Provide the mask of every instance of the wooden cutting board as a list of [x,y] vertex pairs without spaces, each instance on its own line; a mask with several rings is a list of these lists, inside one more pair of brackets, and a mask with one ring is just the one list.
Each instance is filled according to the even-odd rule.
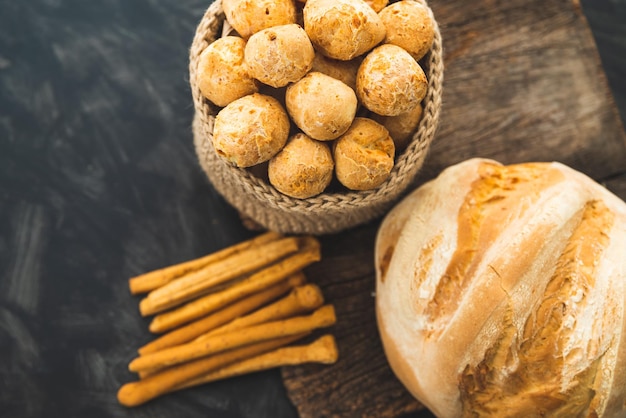
[[[569,0],[477,0],[472,2],[433,0],[429,3],[440,25],[444,46],[444,98],[439,131],[421,174],[420,182],[433,178],[445,167],[471,157],[489,157],[504,163],[558,160],[600,181],[618,178],[626,181],[626,137],[603,72],[591,32],[577,2]],[[308,278],[321,286],[328,300],[336,306],[338,322],[333,329],[340,351],[340,360],[333,366],[310,365],[283,369],[282,376],[289,396],[302,417],[366,417],[429,416],[398,382],[387,365],[377,332],[374,313],[374,286],[373,247],[379,221],[337,235],[322,237],[323,260],[307,270]],[[626,200],[626,188],[623,181],[616,184],[616,193]]]

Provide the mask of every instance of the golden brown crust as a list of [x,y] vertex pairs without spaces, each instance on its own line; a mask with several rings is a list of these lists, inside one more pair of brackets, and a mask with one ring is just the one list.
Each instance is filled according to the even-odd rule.
[[410,141],[413,134],[415,133],[421,119],[423,111],[423,108],[420,102],[413,110],[394,116],[382,116],[375,114],[372,115],[372,119],[382,124],[388,131],[394,142],[397,152],[404,150]]
[[340,81],[324,74],[317,72],[310,72],[302,79],[287,88],[286,97],[286,107],[294,123],[305,133],[314,139],[325,141],[335,139],[347,131],[355,117],[358,103],[355,92],[349,87]]
[[422,101],[426,94],[428,83],[424,71],[408,52],[395,45],[385,44],[376,48],[367,55],[359,68],[357,75],[357,95],[365,107],[379,115],[388,116],[395,116],[412,110]]
[[226,18],[232,27],[243,37],[247,39],[252,35],[257,32],[270,27],[288,24],[296,23],[296,12],[295,5],[292,0],[222,0],[222,5]]
[[201,54],[198,66],[198,86],[203,96],[218,106],[222,107],[239,98],[258,91],[258,84],[250,75],[244,63],[244,50],[246,42],[241,38],[233,36],[228,36],[219,39],[208,46]]
[[284,148],[269,162],[268,172],[270,183],[282,193],[295,198],[308,198],[320,194],[330,183],[332,179],[334,164],[330,150],[327,144],[311,139],[304,134],[299,133],[290,138]]
[[239,167],[249,167],[267,161],[279,152],[287,141],[290,125],[287,113],[275,98],[257,93],[233,101],[219,112],[215,119],[213,142],[215,149],[219,156]]
[[[484,413],[514,404],[519,412],[549,411],[561,416],[601,416],[604,395],[600,389],[598,376],[606,366],[604,350],[610,346],[604,338],[614,332],[606,330],[618,324],[617,318],[605,318],[606,324],[595,323],[591,343],[597,347],[581,347],[571,351],[568,346],[573,338],[583,344],[587,343],[571,335],[579,331],[572,325],[594,301],[589,293],[595,284],[598,273],[596,261],[600,259],[608,246],[609,236],[604,232],[611,230],[615,215],[598,199],[585,204],[564,248],[555,262],[556,268],[549,279],[533,315],[524,322],[521,344],[516,344],[514,339],[518,338],[517,330],[512,321],[512,314],[505,315],[500,326],[502,332],[497,342],[486,352],[482,361],[475,365],[467,364],[460,377],[462,409]],[[512,345],[515,349],[521,366],[511,375],[503,376],[498,369],[506,367],[505,361]],[[539,397],[533,396],[539,391],[543,395]],[[581,355],[589,358],[579,361]],[[555,373],[554,369],[566,372]],[[571,379],[572,384],[565,383]]]
[[319,72],[325,74],[338,80],[349,86],[351,88],[356,91],[356,75],[360,64],[362,60],[358,58],[347,61],[336,60],[325,56],[319,52],[316,52],[311,71]]
[[386,34],[385,43],[393,44],[401,47],[411,54],[415,60],[419,61],[431,48],[434,38],[434,30],[433,19],[427,7],[419,2],[410,0],[404,0],[392,4],[384,8],[379,15],[386,29]]
[[368,5],[360,0],[307,0],[303,13],[305,30],[315,45],[328,57],[341,60],[350,60],[370,50],[385,39],[385,27],[376,12]]
[[305,31],[298,24],[288,24],[264,29],[252,35],[247,42],[245,49],[245,61],[250,75],[263,83],[276,88],[282,87],[292,82],[300,80],[311,68],[315,53],[312,45]]
[[395,151],[393,141],[384,127],[376,122],[367,118],[357,117],[347,132],[336,141],[334,148],[335,169],[337,179],[346,187],[353,190],[369,190],[377,187],[387,179],[393,167]]

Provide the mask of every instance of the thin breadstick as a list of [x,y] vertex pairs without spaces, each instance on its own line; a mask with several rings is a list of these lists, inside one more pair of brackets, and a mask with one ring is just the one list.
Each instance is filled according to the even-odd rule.
[[246,314],[281,296],[290,290],[305,283],[306,279],[302,272],[298,272],[290,277],[267,289],[236,302],[199,320],[195,321],[161,336],[140,348],[138,351],[140,355],[151,353],[170,347],[186,343],[222,325],[233,321],[234,319]]
[[279,239],[283,236],[278,233],[270,231],[253,238],[196,259],[180,263],[133,277],[129,279],[129,286],[131,294],[140,294],[149,292],[160,287],[185,274],[198,269],[212,263],[231,256],[239,252],[248,248],[261,245],[265,243]]
[[140,311],[143,316],[151,315],[179,305],[189,300],[205,294],[213,287],[229,281],[242,275],[252,272],[268,265],[298,250],[298,238],[291,237],[269,242],[262,245],[251,247],[223,259],[210,264],[196,271],[179,278],[161,287],[150,292],[140,303]]
[[321,290],[317,285],[312,284],[308,284],[293,289],[288,295],[277,301],[261,309],[255,311],[248,315],[236,319],[224,325],[209,331],[200,336],[193,341],[203,341],[212,336],[263,323],[283,319],[313,311],[323,305],[324,299]]
[[136,372],[167,367],[224,351],[271,339],[307,332],[320,328],[331,326],[336,322],[336,316],[332,305],[326,305],[316,310],[312,315],[296,317],[284,320],[261,324],[219,335],[200,342],[194,342],[169,348],[150,354],[136,358],[129,364],[129,370]]
[[306,238],[306,243],[300,251],[268,267],[253,274],[244,280],[222,290],[197,299],[173,310],[155,316],[149,326],[150,332],[159,333],[167,331],[204,316],[233,302],[260,291],[281,281],[286,277],[299,271],[315,261],[319,261],[321,256],[318,240]]
[[[297,340],[302,338],[310,334],[312,332],[305,332],[307,333],[296,334],[292,336],[289,336],[281,338],[274,339],[253,344],[252,345],[258,344],[269,343],[273,341],[282,341],[287,339],[291,339],[289,342]],[[169,367],[160,367],[162,368],[157,368],[146,370],[142,370],[137,373],[140,379],[144,379],[150,376],[160,372],[168,368]],[[287,344],[278,344],[274,347],[280,347]],[[175,365],[171,367],[178,367]]]
[[237,376],[285,366],[291,366],[309,363],[334,364],[338,358],[338,352],[335,340],[332,335],[328,334],[319,338],[310,344],[303,346],[292,346],[279,348],[275,350],[223,367],[177,386],[172,390],[175,391]]
[[293,336],[261,342],[221,353],[163,370],[142,380],[125,384],[119,390],[117,394],[118,402],[124,406],[131,407],[140,405],[168,392],[173,388],[185,382],[209,372],[241,360],[255,356],[287,344],[303,336],[301,334]]

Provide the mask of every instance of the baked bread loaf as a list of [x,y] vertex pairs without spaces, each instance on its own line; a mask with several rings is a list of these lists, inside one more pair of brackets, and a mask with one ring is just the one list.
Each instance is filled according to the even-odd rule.
[[406,388],[438,417],[540,417],[626,417],[626,204],[590,178],[559,163],[529,163],[505,166],[491,160],[471,159],[444,170],[439,177],[417,189],[389,212],[380,227],[376,244],[376,306],[379,331],[389,363]]

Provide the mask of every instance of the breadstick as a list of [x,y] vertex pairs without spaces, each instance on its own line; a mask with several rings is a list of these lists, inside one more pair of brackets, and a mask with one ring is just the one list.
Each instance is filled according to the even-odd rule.
[[[251,345],[270,343],[273,341],[282,341],[287,339],[291,339],[288,342],[294,341],[302,338],[310,334],[312,332],[305,332],[307,333],[296,334],[292,336],[288,336],[286,337],[274,339],[253,344]],[[160,372],[169,367],[160,367],[162,368],[157,368],[146,370],[142,370],[137,373],[140,379],[144,379],[150,376]],[[282,346],[287,344],[277,344],[274,348]],[[171,367],[178,367],[175,365]]]
[[287,255],[294,253],[298,250],[298,238],[292,237],[269,242],[262,245],[248,248],[221,260],[210,264],[199,270],[177,279],[161,287],[150,292],[140,303],[140,311],[143,316],[151,315],[179,305],[198,296],[205,294],[213,287],[271,264]]
[[156,270],[140,275],[133,277],[129,279],[129,286],[131,294],[137,294],[146,293],[164,285],[177,278],[187,273],[205,266],[205,265],[222,260],[248,248],[258,246],[278,239],[283,236],[275,232],[267,232],[254,238],[228,247],[218,251],[199,258]]
[[291,289],[301,285],[307,280],[302,272],[298,272],[287,279],[269,288],[232,304],[203,318],[163,335],[140,348],[138,351],[140,355],[143,355],[161,350],[165,348],[174,346],[186,343],[216,328],[252,311],[282,295]]
[[271,339],[308,332],[318,328],[332,326],[336,321],[333,305],[326,305],[316,310],[312,315],[296,317],[284,320],[261,324],[215,336],[200,342],[194,342],[165,349],[158,352],[135,358],[129,365],[129,370],[134,372],[162,368],[189,361],[202,357],[243,346]]
[[286,277],[302,269],[313,262],[320,260],[320,254],[319,241],[312,239],[306,239],[303,248],[298,252],[254,274],[240,282],[222,290],[197,299],[173,310],[155,316],[149,326],[150,332],[160,333],[197,319],[229,304],[266,288],[281,281]]
[[173,388],[196,377],[241,360],[258,355],[290,343],[303,335],[298,335],[261,342],[193,361],[163,370],[142,380],[125,384],[118,390],[117,397],[120,404],[128,407],[132,407],[140,405],[168,392]]
[[290,294],[272,304],[265,307],[245,316],[236,319],[218,328],[211,330],[195,339],[194,342],[203,341],[212,336],[262,323],[279,320],[309,312],[322,306],[324,302],[322,293],[318,286],[310,284],[294,288]]
[[335,340],[332,335],[326,334],[308,345],[302,346],[295,346],[279,348],[275,350],[223,367],[194,379],[174,388],[174,391],[224,379],[279,367],[298,365],[306,363],[314,363],[331,364],[337,361],[338,357],[338,352]]

